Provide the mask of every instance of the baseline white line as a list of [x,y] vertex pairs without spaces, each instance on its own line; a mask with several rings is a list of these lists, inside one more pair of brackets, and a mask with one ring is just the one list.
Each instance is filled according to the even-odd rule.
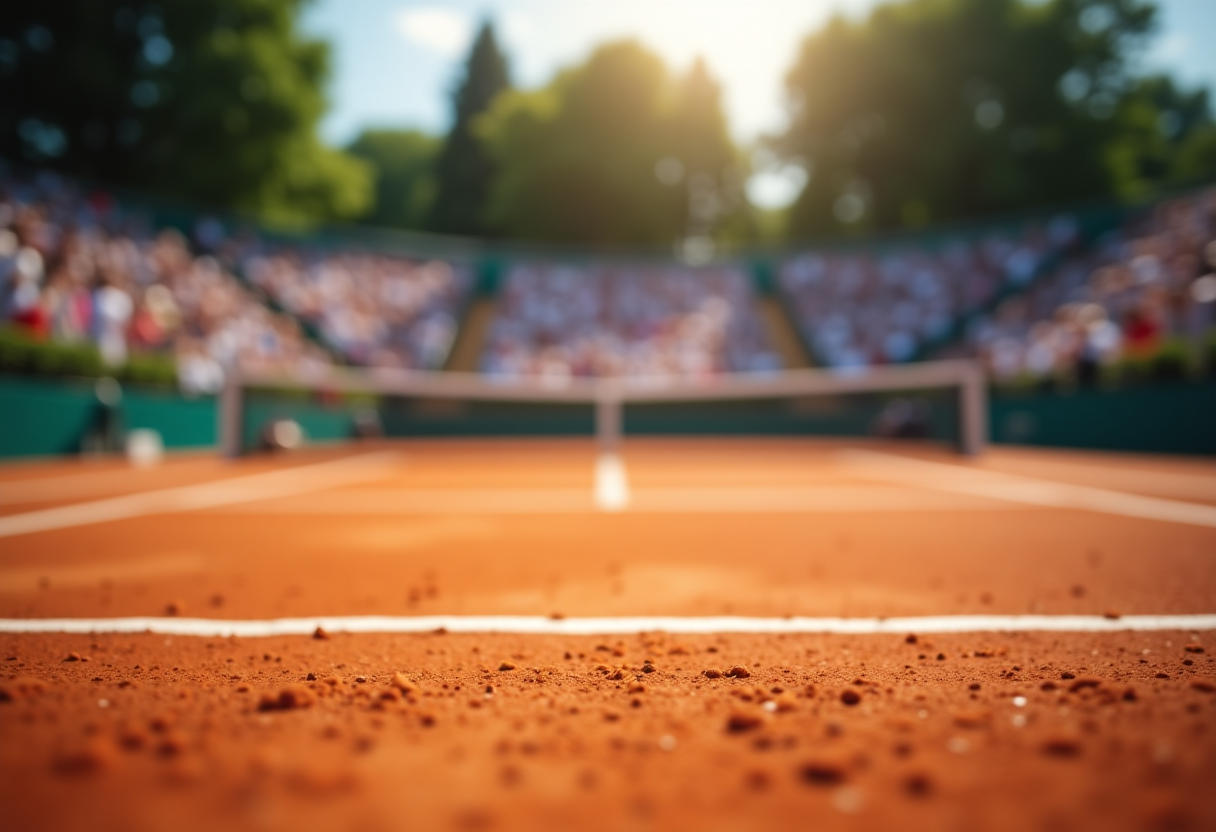
[[620,512],[630,505],[630,492],[625,467],[618,454],[604,452],[597,457],[595,471],[595,488],[594,493],[595,503],[599,510],[606,512]]
[[496,633],[562,635],[620,635],[659,632],[688,634],[743,633],[774,634],[862,634],[1024,632],[1110,632],[1180,630],[1216,630],[1216,614],[1188,614],[1180,615],[1131,615],[1115,618],[1087,615],[974,615],[873,618],[767,618],[722,616],[700,617],[599,617],[556,619],[539,616],[325,616],[263,620],[226,620],[146,617],[98,619],[0,619],[0,634],[54,633],[85,634],[100,633],[134,633],[210,637],[257,637],[312,634],[318,626],[331,633],[424,633],[439,630],[460,633]]
[[95,501],[0,517],[0,538],[145,516],[202,509],[277,497],[284,497],[359,482],[386,475],[401,456],[396,452],[382,451],[358,456],[201,484],[155,490]]
[[1077,509],[1115,515],[1216,528],[1216,507],[1071,484],[911,458],[887,453],[856,449],[838,451],[837,457],[868,477],[925,488],[1054,508]]

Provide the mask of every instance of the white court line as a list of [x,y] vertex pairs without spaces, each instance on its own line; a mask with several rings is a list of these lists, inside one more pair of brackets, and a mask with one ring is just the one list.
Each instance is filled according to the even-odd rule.
[[1109,632],[1179,630],[1216,630],[1216,614],[1183,615],[1132,615],[1115,618],[1086,615],[972,615],[877,618],[821,618],[799,617],[773,618],[720,616],[698,617],[597,617],[556,619],[539,616],[326,616],[264,620],[227,620],[145,617],[99,619],[0,619],[0,633],[149,633],[200,637],[311,635],[318,626],[331,633],[426,633],[441,629],[458,633],[497,633],[563,635],[619,635],[658,632],[688,634],[743,633],[772,634],[863,634],[1022,632]]
[[1211,506],[1139,495],[917,459],[870,450],[846,449],[836,453],[838,457],[866,477],[925,488],[1054,508],[1077,509],[1115,515],[1216,528],[1216,506]]
[[612,453],[603,453],[597,457],[595,471],[595,484],[594,497],[596,506],[603,512],[620,512],[630,505],[630,492],[624,465],[618,454]]
[[401,457],[397,452],[383,451],[358,456],[201,484],[162,489],[89,502],[0,517],[0,538],[145,516],[202,509],[276,497],[285,497],[386,476]]
[[904,486],[864,485],[842,485],[838,486],[792,487],[777,488],[742,486],[734,488],[647,488],[634,490],[629,511],[658,514],[697,513],[794,514],[813,513],[866,513],[944,511],[1015,511],[1024,509],[1005,502],[977,496],[948,495]]
[[[1054,481],[1057,471],[1061,480],[1077,484],[1179,500],[1211,503],[1216,502],[1216,465],[1208,475],[1168,472],[1136,467],[1118,467],[1091,464],[1082,466],[1076,462],[1061,461],[1061,457],[1047,459],[1033,458],[1013,460],[1023,466],[1000,471],[1018,476],[1024,475]],[[1075,480],[1070,477],[1085,478]]]
[[7,480],[0,482],[0,506],[94,496],[99,493],[113,493],[115,478],[126,475],[130,482],[137,482],[138,478],[155,469],[126,467],[107,470],[80,472],[50,476]]
[[485,489],[433,489],[380,488],[374,489],[353,489],[282,500],[261,501],[217,508],[213,513],[259,515],[316,515],[320,516],[369,515],[385,516],[439,514],[471,515],[484,514],[594,514],[597,510],[594,494],[583,488]]
[[[983,497],[963,496],[917,488],[876,484],[859,485],[761,488],[747,486],[731,488],[641,488],[628,491],[628,513],[669,514],[713,514],[852,513],[943,511],[1028,511],[1026,506]],[[350,488],[343,491],[228,506],[214,510],[225,514],[334,516],[452,514],[590,514],[602,509],[583,488],[513,489],[486,489]]]

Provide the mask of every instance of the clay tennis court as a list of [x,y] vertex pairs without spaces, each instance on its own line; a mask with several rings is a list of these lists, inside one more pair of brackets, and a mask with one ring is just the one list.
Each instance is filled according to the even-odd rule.
[[205,455],[177,457],[145,471],[114,462],[23,463],[0,468],[0,800],[12,829],[993,829],[1209,829],[1216,825],[1216,601],[1216,467],[1211,461],[1006,449],[968,460],[937,446],[803,440],[630,440],[617,458],[600,458],[589,440],[392,442],[224,462]]

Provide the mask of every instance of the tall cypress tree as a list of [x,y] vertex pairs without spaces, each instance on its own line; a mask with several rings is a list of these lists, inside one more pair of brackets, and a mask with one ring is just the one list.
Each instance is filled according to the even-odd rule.
[[475,119],[487,110],[496,96],[510,85],[507,63],[497,43],[492,24],[488,21],[482,25],[467,62],[465,76],[453,96],[454,120],[439,157],[437,168],[438,193],[430,216],[430,226],[435,232],[484,236],[490,233],[485,208],[493,173],[493,164],[472,130]]

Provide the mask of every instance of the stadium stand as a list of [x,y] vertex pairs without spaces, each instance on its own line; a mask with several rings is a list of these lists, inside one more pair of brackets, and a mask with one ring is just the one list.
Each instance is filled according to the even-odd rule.
[[594,376],[698,377],[725,372],[763,372],[781,368],[781,359],[772,348],[756,308],[751,279],[742,269],[608,265],[584,266],[524,264],[514,266],[506,276],[495,318],[491,323],[482,360],[482,370],[490,375],[555,377]]
[[[15,323],[39,338],[95,343],[108,366],[122,366],[131,352],[174,355],[181,387],[188,392],[215,392],[222,386],[227,368],[238,366],[255,371],[278,371],[307,381],[339,357],[346,363],[428,369],[441,365],[454,336],[458,309],[471,283],[466,272],[441,262],[418,263],[402,258],[350,253],[324,254],[265,244],[249,234],[229,237],[215,221],[199,221],[193,245],[177,230],[156,230],[106,193],[88,192],[64,178],[43,172],[25,180],[8,174],[0,180],[0,321]],[[301,322],[317,328],[320,344],[309,338]]]
[[316,326],[327,343],[339,352],[349,363],[366,366],[431,370],[441,368],[456,336],[458,311],[468,294],[471,281],[467,269],[441,261],[418,262],[399,257],[351,253],[309,256],[295,249],[249,254],[241,261],[249,280],[298,318]]
[[94,342],[108,366],[122,366],[131,352],[160,352],[175,355],[181,387],[190,392],[214,392],[223,384],[224,368],[238,362],[245,366],[286,371],[308,378],[311,369],[327,365],[330,359],[324,350],[304,338],[294,320],[271,312],[210,255],[194,256],[183,234],[169,230],[155,232],[106,194],[87,194],[66,179],[44,173],[27,180],[5,177],[0,196],[0,270],[3,274],[0,315],[38,336],[68,342]]
[[978,238],[959,236],[940,243],[916,238],[894,245],[869,243],[846,251],[810,250],[782,262],[777,273],[779,286],[804,337],[820,363],[843,370],[913,360],[928,346],[948,337],[958,320],[985,308],[1006,291],[1016,291],[1032,283],[1047,264],[1077,238],[1076,222],[1068,215],[1060,215],[1044,225],[1033,225],[1021,234],[991,233]]
[[1006,380],[1024,376],[1043,377],[1068,372],[1084,381],[1092,379],[1101,368],[1125,357],[1142,358],[1158,353],[1168,338],[1193,336],[1212,326],[1211,303],[1204,288],[1216,280],[1202,275],[1216,266],[1216,188],[1209,188],[1184,196],[1163,201],[1133,214],[1082,254],[1066,258],[1025,291],[1003,301],[993,312],[974,319],[963,344],[953,352],[979,356],[995,379]]
[[[218,391],[230,367],[283,373],[307,381],[332,364],[424,370],[458,367],[501,377],[649,376],[694,378],[728,372],[766,372],[805,364],[782,319],[786,310],[814,361],[838,371],[936,357],[978,357],[996,381],[1070,373],[1084,382],[1121,359],[1151,357],[1172,339],[1200,336],[1213,325],[1216,253],[1216,188],[1210,187],[1127,211],[1095,228],[1066,213],[1013,230],[926,234],[811,248],[776,262],[776,299],[758,297],[749,271],[737,266],[705,267],[613,262],[548,263],[522,260],[507,268],[496,298],[474,298],[471,266],[335,247],[271,242],[248,230],[233,234],[211,218],[196,219],[191,236],[159,227],[112,196],[45,172],[28,176],[0,173],[0,323],[15,324],[39,338],[95,344],[106,364],[119,367],[131,354],[152,353],[173,357],[181,387],[191,393]],[[453,353],[463,311],[469,309],[474,324]]]

